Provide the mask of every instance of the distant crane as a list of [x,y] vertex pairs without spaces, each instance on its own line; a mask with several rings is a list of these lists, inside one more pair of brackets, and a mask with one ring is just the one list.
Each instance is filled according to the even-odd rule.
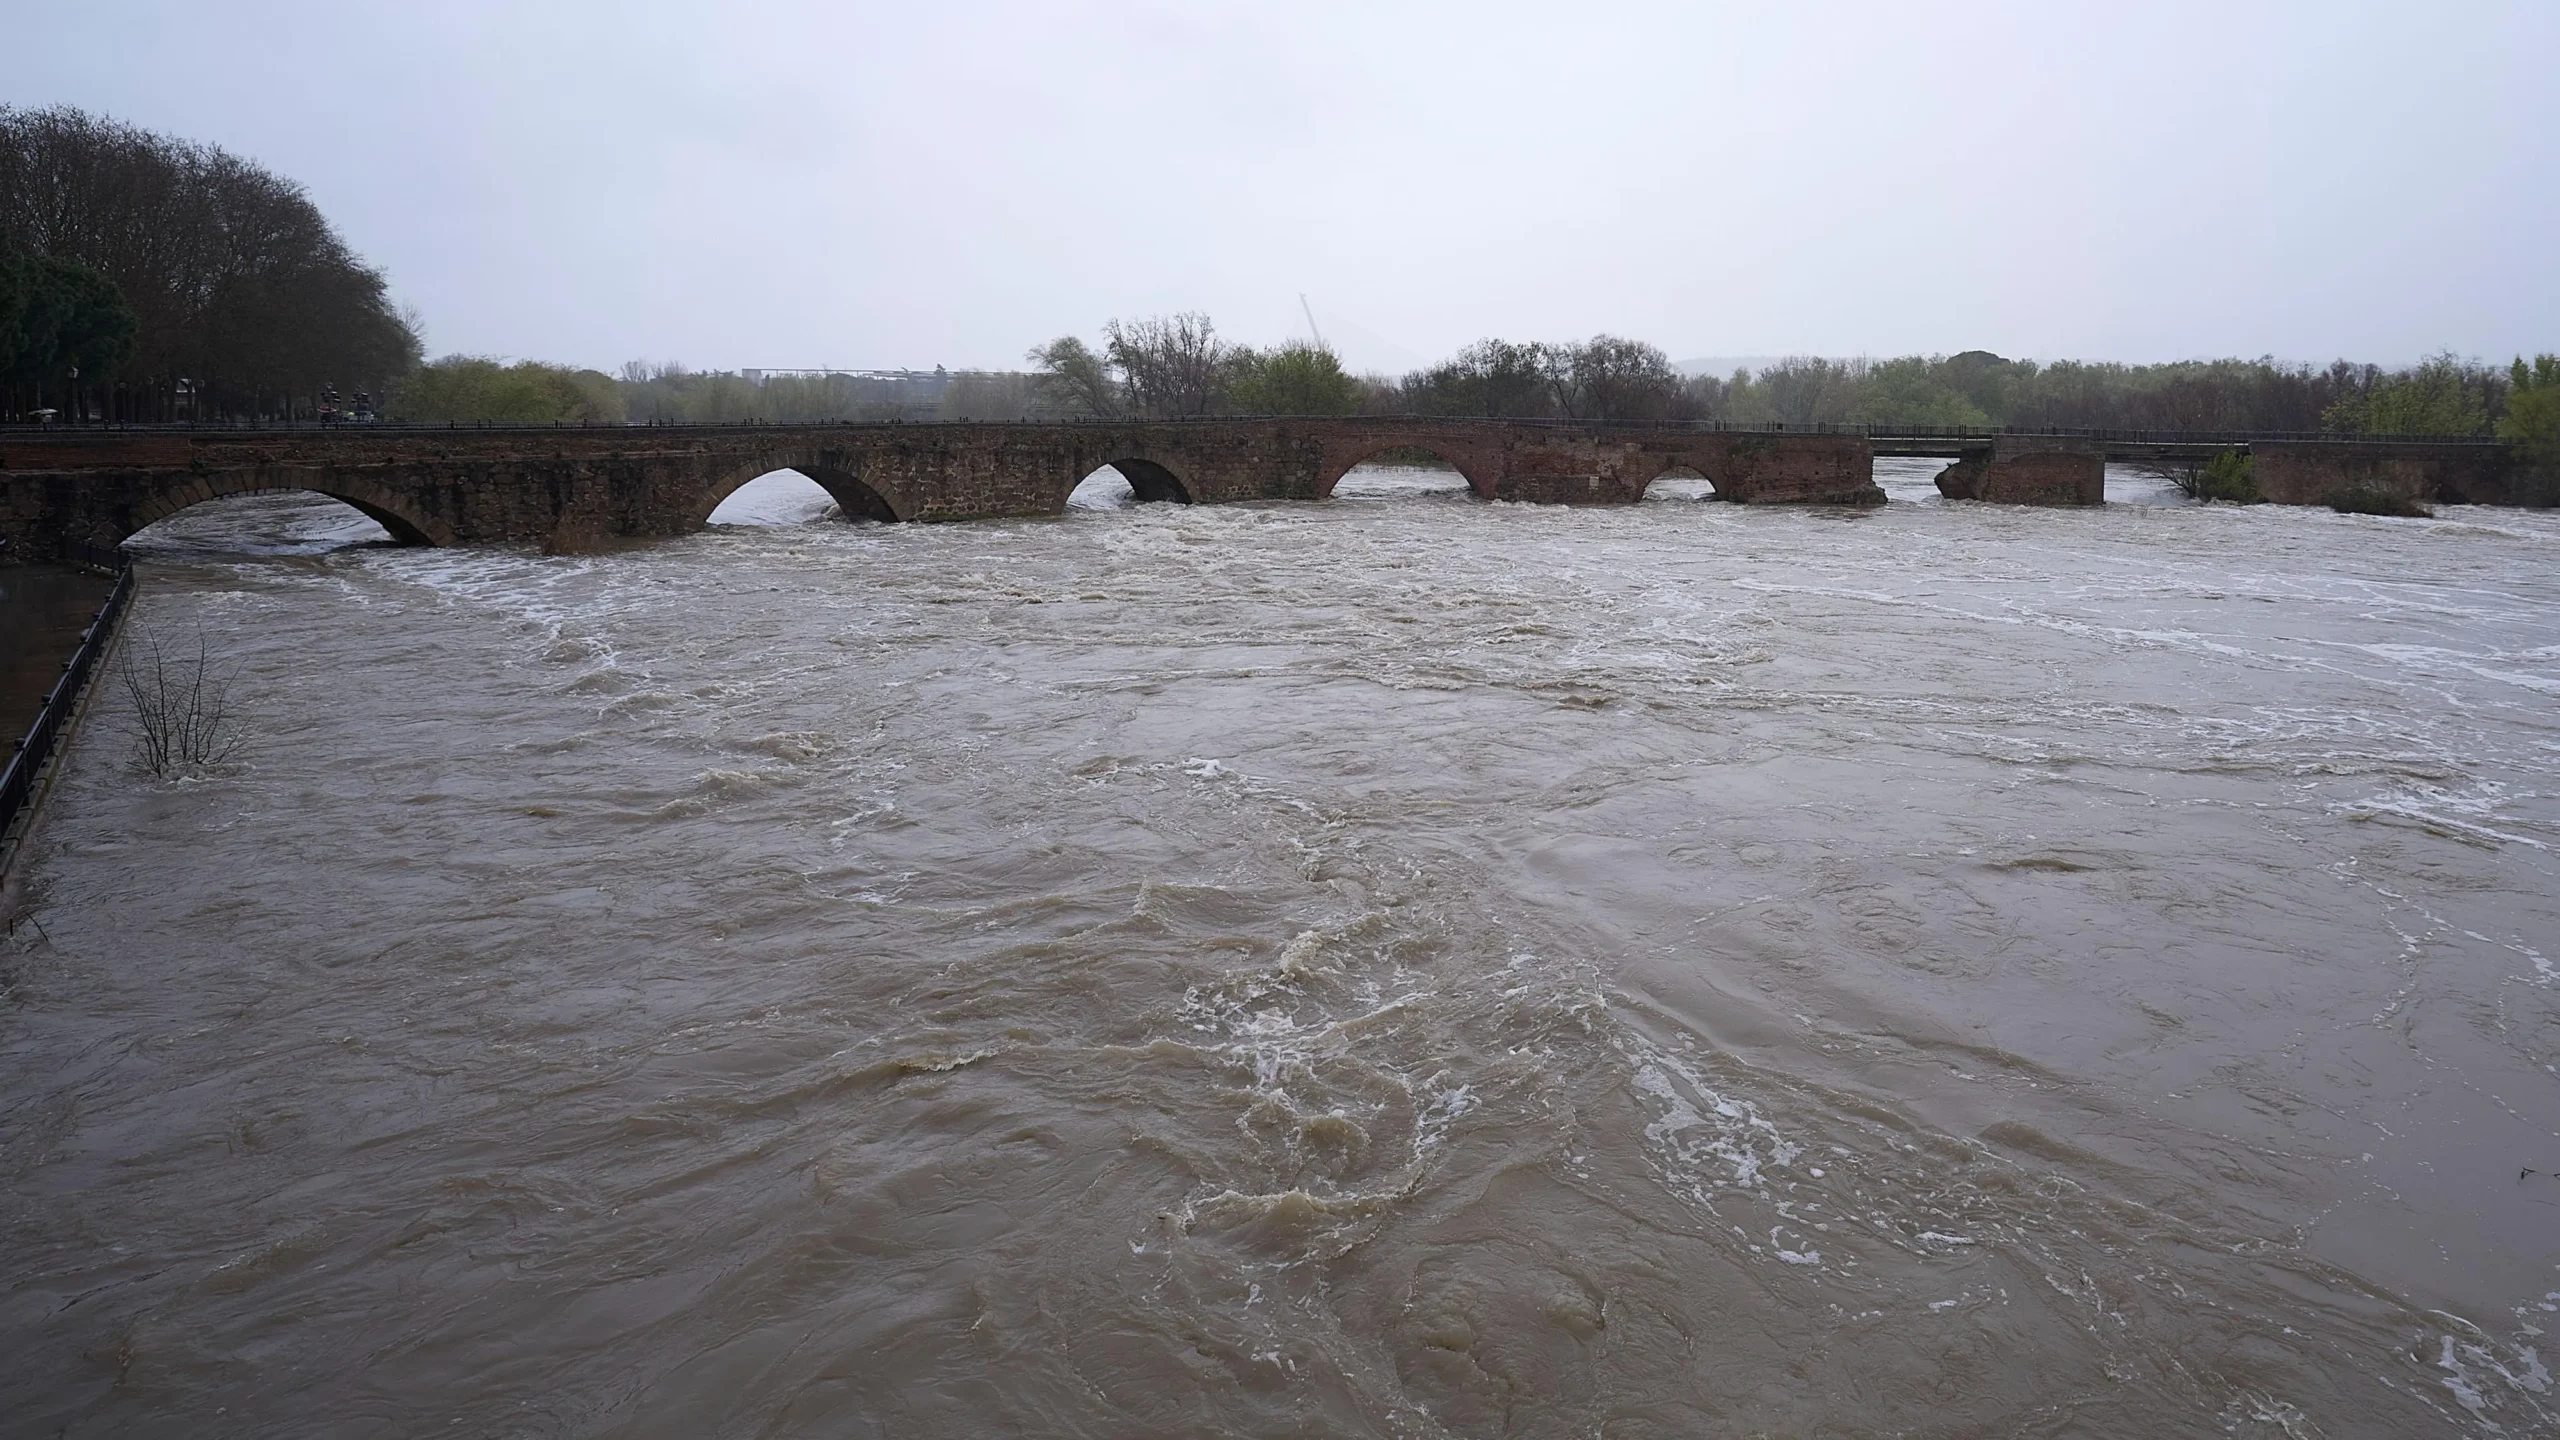
[[1301,292],[1301,305],[1318,349],[1329,351],[1330,349],[1317,325],[1305,293]]

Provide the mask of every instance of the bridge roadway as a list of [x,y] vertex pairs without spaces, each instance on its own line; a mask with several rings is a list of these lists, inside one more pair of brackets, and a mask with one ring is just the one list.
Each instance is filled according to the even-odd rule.
[[2337,482],[2363,476],[2418,499],[2504,503],[2514,467],[2506,447],[2478,442],[2388,442],[2200,436],[1910,432],[1452,419],[1351,417],[1086,422],[557,427],[158,427],[0,430],[0,537],[18,559],[54,558],[75,541],[114,545],[156,520],[220,496],[263,490],[314,490],[354,505],[405,542],[443,545],[526,541],[567,552],[699,530],[722,499],[753,477],[786,467],[810,476],[852,516],[901,522],[1058,514],[1079,481],[1107,463],[1126,476],[1140,501],[1323,500],[1352,466],[1391,451],[1426,450],[1447,460],[1482,498],[1565,505],[1634,503],[1665,472],[1695,471],[1726,501],[1864,506],[1884,501],[1870,471],[1876,455],[1939,456],[1953,461],[1939,486],[1954,497],[2027,504],[2101,504],[2106,460],[2197,460],[2230,447],[2254,454],[2261,488],[2279,503],[2318,503]]

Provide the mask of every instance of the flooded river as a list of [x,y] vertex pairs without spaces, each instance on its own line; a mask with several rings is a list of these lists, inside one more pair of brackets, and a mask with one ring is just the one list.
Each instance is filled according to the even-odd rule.
[[221,773],[159,783],[131,769],[126,718],[100,705],[51,800],[0,967],[0,1425],[8,1436],[2510,1436],[2560,1433],[2560,515],[2451,508],[2431,522],[2187,505],[2122,472],[2103,512],[1944,504],[1923,465],[1879,465],[1894,504],[1866,514],[1687,502],[1575,510],[1475,503],[1434,471],[1359,471],[1336,502],[1187,508],[1087,501],[1057,520],[900,527],[826,521],[793,476],[757,482],[703,535],[596,557],[365,546],[370,522],[309,496],[203,506],[148,533],[137,623],[225,656],[247,744]]

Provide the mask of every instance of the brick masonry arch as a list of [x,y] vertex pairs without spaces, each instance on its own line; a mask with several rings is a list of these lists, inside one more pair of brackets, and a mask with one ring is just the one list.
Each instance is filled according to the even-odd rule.
[[749,460],[731,463],[716,471],[692,504],[692,529],[703,528],[721,503],[750,481],[780,470],[792,470],[815,482],[833,498],[847,518],[894,522],[915,518],[912,503],[902,510],[891,486],[875,486],[862,478],[859,457],[843,452],[764,453]]
[[1728,498],[1712,467],[1712,460],[1703,456],[1675,455],[1667,458],[1664,464],[1648,478],[1639,493],[1649,492],[1652,486],[1666,479],[1695,479],[1703,482],[1709,487],[1711,499],[1723,500]]
[[118,520],[117,544],[152,524],[209,501],[242,494],[301,491],[319,494],[346,504],[378,523],[400,544],[444,547],[460,543],[451,525],[419,511],[397,490],[362,479],[327,476],[281,475],[252,471],[182,476],[155,487]]
[[1437,456],[1454,468],[1478,498],[1494,499],[1502,470],[1499,453],[1488,455],[1470,453],[1470,446],[1449,444],[1445,436],[1419,433],[1411,436],[1384,436],[1329,453],[1318,478],[1317,497],[1330,498],[1342,478],[1353,468],[1393,449],[1420,449]]
[[1136,455],[1125,455],[1094,464],[1068,482],[1067,495],[1102,468],[1113,468],[1129,483],[1134,498],[1140,503],[1163,502],[1190,504],[1196,499],[1190,486],[1176,468],[1163,460]]

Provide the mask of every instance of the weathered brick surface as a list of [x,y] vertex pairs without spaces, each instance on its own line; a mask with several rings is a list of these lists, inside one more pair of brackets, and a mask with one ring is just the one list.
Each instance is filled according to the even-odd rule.
[[1715,433],[1688,436],[1668,431],[1654,440],[1657,450],[1665,455],[1664,469],[1685,465],[1708,478],[1720,499],[1745,503],[1883,504],[1886,497],[1872,479],[1873,448],[1861,437]]
[[2454,444],[2304,441],[2258,441],[2248,446],[2259,491],[2273,503],[2324,505],[2332,489],[2354,482],[2378,486],[2404,499],[2425,502],[2493,504],[2518,504],[2514,489],[2518,475],[2512,453],[2504,447]]
[[1968,452],[1937,477],[1937,488],[1948,498],[2023,505],[2080,506],[2104,504],[2104,451],[2092,442],[2058,438],[2001,436],[1978,452]]
[[828,489],[848,513],[877,519],[941,520],[1058,514],[1076,483],[1105,464],[1119,466],[1144,498],[1218,502],[1325,498],[1350,467],[1387,449],[1416,445],[1444,456],[1482,497],[1541,503],[1633,503],[1665,469],[1686,465],[1708,478],[1722,498],[1759,503],[1879,503],[1867,442],[1857,437],[1748,434],[1483,421],[1341,419],[1118,423],[236,431],[29,432],[0,436],[0,529],[22,557],[42,557],[67,540],[113,543],[154,521],[212,497],[258,490],[309,489],[351,502],[403,539],[428,543],[531,542],[562,550],[695,530],[736,486],[773,469],[798,469]]

